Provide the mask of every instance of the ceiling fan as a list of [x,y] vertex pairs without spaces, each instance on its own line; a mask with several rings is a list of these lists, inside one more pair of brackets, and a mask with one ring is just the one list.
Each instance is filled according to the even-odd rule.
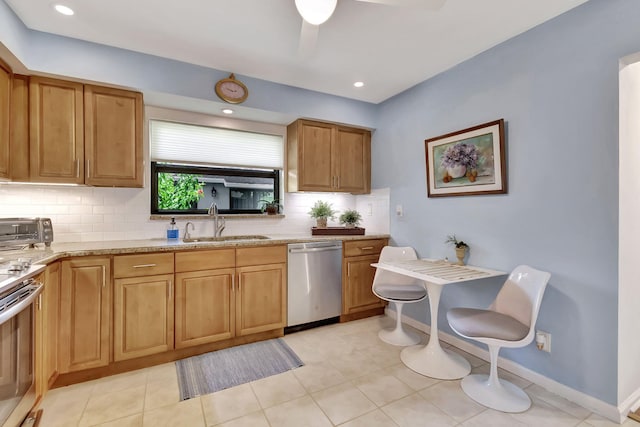
[[[337,5],[337,0],[295,0],[296,8],[303,19],[302,24],[298,52],[300,56],[308,56],[314,49],[318,38],[319,26],[328,20],[332,15]],[[411,6],[418,7],[430,10],[439,10],[447,0],[354,0],[359,2],[374,3],[392,6]]]

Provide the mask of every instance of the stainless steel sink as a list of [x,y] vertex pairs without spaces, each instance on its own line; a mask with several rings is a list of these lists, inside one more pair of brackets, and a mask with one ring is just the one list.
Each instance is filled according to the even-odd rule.
[[269,239],[269,237],[262,235],[228,235],[230,236],[207,237],[202,237],[184,238],[183,242],[187,243],[206,242],[221,242],[225,241],[248,240],[262,240]]

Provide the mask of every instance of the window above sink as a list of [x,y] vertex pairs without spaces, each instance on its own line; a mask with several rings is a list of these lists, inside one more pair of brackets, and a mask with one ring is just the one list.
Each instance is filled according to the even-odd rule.
[[280,170],[220,168],[152,162],[151,173],[151,214],[187,214],[205,214],[212,203],[216,204],[220,214],[243,214],[260,213],[266,201],[279,200],[280,182]]
[[180,215],[206,214],[210,206],[215,203],[220,214],[260,214],[267,203],[274,202],[279,207],[284,153],[283,135],[224,128],[165,120],[149,119],[149,134],[151,157],[151,214]]

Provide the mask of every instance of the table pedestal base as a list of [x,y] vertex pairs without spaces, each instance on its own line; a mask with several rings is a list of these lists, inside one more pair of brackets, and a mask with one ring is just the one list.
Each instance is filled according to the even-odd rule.
[[467,360],[461,356],[453,352],[441,348],[439,344],[438,345],[416,346],[408,347],[402,350],[401,355],[402,362],[410,369],[420,374],[437,379],[450,380],[463,378],[469,374],[471,370],[471,366]]

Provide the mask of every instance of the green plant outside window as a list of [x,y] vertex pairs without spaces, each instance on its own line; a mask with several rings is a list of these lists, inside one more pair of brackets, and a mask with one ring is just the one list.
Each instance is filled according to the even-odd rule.
[[203,188],[204,184],[199,181],[196,176],[189,174],[158,173],[158,208],[163,210],[180,209],[190,209],[198,200],[204,196]]

